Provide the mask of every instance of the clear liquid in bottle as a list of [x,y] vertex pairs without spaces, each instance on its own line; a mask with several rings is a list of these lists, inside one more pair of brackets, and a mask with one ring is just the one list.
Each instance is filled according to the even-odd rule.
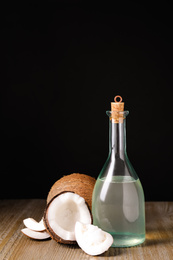
[[105,178],[97,180],[93,195],[94,198],[94,202],[92,206],[93,210],[94,218],[94,225],[101,227],[104,230],[108,232],[113,236],[114,240],[112,247],[121,247],[134,246],[143,243],[145,239],[145,228],[144,221],[145,223],[144,201],[143,192],[141,192],[142,188],[141,184],[139,179],[136,180],[130,176],[114,176],[111,181],[106,181]]

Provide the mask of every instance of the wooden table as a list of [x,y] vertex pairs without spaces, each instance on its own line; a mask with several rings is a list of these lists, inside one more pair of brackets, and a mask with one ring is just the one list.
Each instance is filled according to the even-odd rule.
[[161,259],[168,260],[173,260],[173,202],[146,202],[146,241],[140,246],[128,248],[111,248],[102,255],[93,257],[86,254],[77,246],[71,246],[59,244],[52,240],[39,241],[33,240],[25,236],[21,233],[21,229],[24,227],[23,223],[23,219],[30,217],[32,217],[38,221],[41,219],[46,204],[45,200],[37,199],[23,200],[0,200],[0,260],[43,260],[74,260],[114,260],[112,259],[121,260],[128,260],[135,259],[157,260]]

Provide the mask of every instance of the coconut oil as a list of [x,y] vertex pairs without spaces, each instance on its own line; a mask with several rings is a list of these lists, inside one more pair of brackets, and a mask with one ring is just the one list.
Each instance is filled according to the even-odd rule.
[[144,201],[143,192],[141,192],[142,188],[139,178],[136,180],[130,176],[114,176],[111,181],[105,179],[107,178],[98,179],[95,186],[93,194],[93,203],[92,208],[94,219],[94,225],[95,225],[110,233],[113,237],[114,241],[112,247],[121,247],[134,246],[144,242],[145,238],[145,222]]
[[[145,241],[145,202],[143,189],[138,176],[128,158],[126,150],[126,117],[129,113],[128,111],[124,111],[124,103],[119,95],[114,98],[115,102],[111,102],[111,111],[107,111],[107,115],[109,116],[109,155],[98,177],[94,188],[92,200],[92,212],[94,225],[96,225],[102,229],[110,233],[114,237],[113,247],[128,247],[140,244]],[[117,102],[117,98],[121,100]]]

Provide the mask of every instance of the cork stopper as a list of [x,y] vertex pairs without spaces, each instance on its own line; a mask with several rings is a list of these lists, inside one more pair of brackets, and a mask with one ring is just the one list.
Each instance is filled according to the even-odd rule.
[[124,102],[122,102],[122,97],[118,95],[116,97],[115,95],[114,101],[116,102],[111,102],[111,107],[112,115],[110,119],[115,123],[122,123],[124,118],[123,113],[119,113],[122,112],[124,112]]

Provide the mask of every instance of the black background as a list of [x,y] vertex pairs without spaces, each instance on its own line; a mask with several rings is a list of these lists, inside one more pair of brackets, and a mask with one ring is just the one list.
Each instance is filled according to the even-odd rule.
[[110,103],[117,94],[121,95],[125,104],[125,109],[130,111],[127,121],[127,150],[129,158],[135,169],[143,185],[146,200],[173,200],[172,185],[172,93],[172,11],[170,6],[167,2],[148,5],[144,3],[138,4],[131,1],[114,6],[109,4],[94,4],[90,5],[82,1],[57,1],[57,2],[34,4],[10,4],[2,9],[3,22],[1,31],[3,62],[1,92],[1,161],[0,165],[1,177],[0,198],[45,198],[52,184],[61,176],[75,172],[85,173],[97,177],[108,155],[108,118],[105,111],[110,109]]

